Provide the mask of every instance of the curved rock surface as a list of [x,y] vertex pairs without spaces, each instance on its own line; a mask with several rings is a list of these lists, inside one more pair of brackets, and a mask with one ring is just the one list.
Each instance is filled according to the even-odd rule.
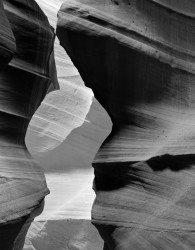
[[16,51],[16,47],[15,40],[10,24],[5,13],[3,4],[2,0],[0,2],[0,21],[1,25],[0,36],[0,51],[1,57],[0,66],[0,70],[2,70],[9,62],[12,58]]
[[127,0],[112,1],[108,0],[95,1],[91,0],[84,0],[71,1],[67,0],[62,6],[59,12],[57,34],[61,44],[65,49],[77,68],[86,85],[92,89],[96,98],[108,112],[113,124],[112,131],[102,145],[94,160],[96,198],[92,213],[92,219],[106,243],[104,249],[164,249],[195,249],[195,215],[194,211],[195,207],[195,165],[194,131],[195,116],[194,109],[195,91],[194,86],[195,74],[195,43],[194,21],[195,5],[193,0],[184,1],[149,0],[145,1]]
[[[55,167],[58,163],[57,162],[51,163],[52,159],[48,160],[46,164],[42,162],[46,159],[45,153],[46,155],[49,150],[50,153],[47,158],[51,155],[51,151],[59,146],[68,136],[74,129],[80,126],[84,123],[90,123],[86,118],[86,116],[89,111],[92,101],[92,91],[84,86],[84,84],[77,70],[66,53],[60,45],[57,37],[54,44],[55,58],[57,70],[57,74],[60,87],[60,90],[55,91],[47,95],[31,120],[26,137],[27,144],[30,151],[35,157],[38,162],[40,162],[46,172],[51,171],[57,171],[56,167],[52,168],[54,163]],[[56,29],[57,17],[57,13],[63,0],[58,0],[56,1],[52,0],[48,1],[44,0],[37,0],[37,2],[47,16],[50,23]],[[66,154],[66,150],[64,150],[64,154]],[[66,158],[74,158],[70,156]],[[67,166],[63,166],[65,170]],[[58,161],[56,158],[55,156],[55,161]]]
[[[29,150],[33,157],[43,169],[46,177],[47,185],[50,191],[50,195],[46,196],[44,209],[40,216],[37,216],[28,231],[25,243],[24,249],[33,250],[31,249],[42,250],[46,248],[49,250],[53,250],[54,246],[57,248],[67,248],[64,238],[67,238],[67,242],[74,240],[77,236],[67,231],[67,224],[69,225],[70,218],[75,220],[73,227],[80,224],[80,219],[86,220],[86,223],[90,223],[91,207],[94,200],[94,193],[91,188],[93,180],[93,171],[91,164],[95,154],[103,141],[110,131],[111,124],[107,114],[100,105],[93,97],[92,91],[85,86],[77,70],[64,50],[59,44],[57,37],[54,44],[55,58],[60,89],[47,94],[45,98],[30,121],[26,136],[26,143]],[[82,227],[75,244],[79,246],[79,241],[83,249],[95,249],[95,243],[101,249],[102,243],[96,229],[92,225],[89,227]],[[57,20],[57,13],[60,7],[62,1],[54,0],[37,0],[37,2],[47,16],[51,25],[55,28]],[[89,236],[83,244],[83,237],[89,233]]]
[[[99,238],[96,228],[91,224],[90,220],[70,219],[66,220],[53,220],[46,223],[42,221],[37,222],[32,224],[31,229],[28,234],[28,236],[25,245],[24,250],[51,250],[55,249],[57,250],[61,249],[88,250],[102,250],[103,242]],[[37,231],[39,232],[37,235]]]
[[24,241],[24,236],[34,217],[42,211],[44,198],[49,192],[46,184],[44,175],[42,170],[32,159],[25,144],[25,136],[29,122],[34,113],[49,90],[58,88],[53,50],[54,38],[54,30],[50,25],[47,18],[34,0],[28,1],[18,0],[12,1],[6,0],[0,3],[0,19],[1,23],[0,38],[0,53],[1,59],[0,86],[0,93],[1,97],[0,104],[0,122],[1,126],[0,133],[0,184],[1,188],[0,203],[0,249],[6,250],[11,249],[22,249]]

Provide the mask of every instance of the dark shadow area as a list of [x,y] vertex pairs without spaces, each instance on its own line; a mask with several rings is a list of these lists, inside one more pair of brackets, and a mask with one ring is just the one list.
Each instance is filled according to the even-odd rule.
[[150,167],[153,171],[162,171],[166,169],[169,169],[173,171],[180,171],[185,169],[189,169],[194,166],[195,166],[195,156],[194,154],[180,155],[174,155],[165,154],[165,155],[154,157],[150,159],[147,161],[146,162]]
[[5,224],[0,224],[0,248],[1,250],[5,250],[22,249],[24,245],[25,238],[28,230],[35,217],[36,217],[42,213],[44,206],[44,200],[42,200],[35,208],[31,213],[31,214],[9,222]]
[[112,235],[117,227],[112,225],[102,225],[97,223],[93,223],[93,222],[91,223],[95,226],[103,240],[105,241],[103,250],[108,250],[115,249],[116,245],[115,241],[113,239]]
[[123,187],[127,185],[140,185],[144,184],[144,180],[142,180],[140,176],[142,175],[139,173],[144,171],[135,163],[137,162],[126,162],[116,163],[112,162],[114,163],[107,163],[96,166],[94,166],[94,174],[95,176],[93,189],[99,191],[107,191],[116,190]]
[[14,242],[17,236],[21,230],[23,226],[27,220],[30,216],[26,216],[19,219],[8,223],[4,225],[1,224],[0,227],[0,235],[1,241],[0,248],[4,250],[12,250],[14,245]]
[[148,173],[152,174],[154,172],[163,171],[169,169],[172,171],[178,172],[183,170],[192,168],[195,164],[195,155],[192,154],[188,155],[177,155],[173,156],[173,155],[166,154],[161,156],[154,157],[144,162],[116,162],[101,164],[94,164],[94,174],[95,176],[93,188],[96,191],[110,191],[119,189],[129,185],[130,186],[139,186],[148,185],[148,178],[147,180]]

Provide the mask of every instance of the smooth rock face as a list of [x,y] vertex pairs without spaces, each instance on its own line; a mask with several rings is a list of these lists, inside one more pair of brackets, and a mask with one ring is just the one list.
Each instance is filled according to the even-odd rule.
[[[102,250],[102,242],[98,233],[94,226],[79,228],[80,223],[79,219],[86,220],[90,223],[91,209],[95,196],[92,185],[94,175],[91,167],[91,163],[99,147],[110,131],[111,125],[110,119],[104,110],[95,99],[91,90],[85,86],[77,70],[56,37],[54,45],[55,59],[60,90],[53,91],[47,95],[33,116],[29,124],[26,136],[26,144],[31,154],[38,164],[43,168],[50,193],[45,199],[45,204],[44,209],[40,216],[36,217],[28,231],[25,242],[24,249],[30,250],[34,249],[39,250],[47,249],[48,250],[66,248],[66,242],[73,241],[78,233],[77,242],[75,245],[81,246],[84,250],[89,249],[95,249],[95,245],[99,246],[98,250]],[[40,7],[44,12],[50,23],[55,29],[57,21],[57,13],[60,7],[62,1],[58,0],[36,0]],[[67,230],[72,222],[68,223],[70,218],[75,219],[74,224],[77,234],[72,234],[71,230]],[[83,244],[83,238],[87,232],[91,232]]]
[[[52,159],[49,159],[51,155],[51,151],[48,156],[45,156],[46,152],[50,151],[57,147],[64,141],[74,128],[81,126],[85,122],[87,122],[85,118],[89,110],[92,100],[93,93],[90,89],[85,87],[83,82],[77,70],[64,50],[59,44],[58,40],[56,37],[54,45],[55,58],[57,70],[57,74],[60,87],[60,90],[54,91],[47,95],[31,120],[28,129],[26,137],[27,146],[36,159],[44,168],[45,172],[52,171],[57,171],[58,159],[55,157],[55,162],[51,163]],[[62,0],[37,0],[37,2],[47,16],[50,23],[55,29],[57,20],[57,13],[60,7]],[[68,156],[70,159],[75,157]],[[67,167],[62,164],[64,169]],[[48,157],[48,161],[44,160]],[[53,166],[54,163],[55,169]]]
[[32,224],[31,229],[29,232],[29,237],[27,237],[25,246],[23,250],[52,250],[54,249],[59,250],[63,249],[68,250],[68,249],[79,250],[102,250],[103,246],[103,242],[99,238],[96,228],[91,224],[90,220],[66,219],[57,220],[59,219],[55,220],[47,221],[47,224],[43,221],[36,221]]
[[66,1],[62,6],[58,14],[57,36],[78,70],[86,85],[92,89],[96,98],[108,112],[113,124],[112,131],[99,150],[94,160],[96,198],[92,212],[92,220],[105,242],[105,249],[164,249],[195,249],[195,243],[195,199],[195,166],[194,130],[195,118],[194,108],[195,96],[194,82],[195,78],[195,42],[194,18],[195,8],[194,1],[168,1],[162,0],[148,1],[107,1],[80,0],[76,1]]
[[41,169],[32,159],[27,149],[24,141],[26,132],[30,119],[48,91],[48,89],[56,89],[58,86],[57,78],[55,74],[55,63],[53,55],[54,32],[46,17],[34,0],[28,1],[19,0],[11,1],[6,0],[0,3],[1,11],[0,19],[2,28],[0,31],[0,53],[1,59],[0,86],[0,187],[0,249],[22,249],[25,235],[31,222],[43,209],[43,199],[49,192],[46,184],[44,175]]

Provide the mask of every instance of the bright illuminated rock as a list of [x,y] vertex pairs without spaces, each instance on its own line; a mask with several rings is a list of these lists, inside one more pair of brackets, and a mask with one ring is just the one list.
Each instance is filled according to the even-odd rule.
[[[53,250],[53,246],[60,247],[64,247],[64,237],[70,237],[67,242],[72,241],[74,234],[68,232],[66,226],[70,222],[66,221],[71,218],[75,219],[75,225],[81,222],[77,219],[90,220],[91,208],[94,198],[94,193],[91,188],[93,179],[93,171],[91,167],[91,163],[95,153],[110,130],[110,122],[107,118],[107,114],[103,110],[96,100],[94,100],[92,91],[85,86],[77,70],[74,66],[57,39],[55,39],[54,50],[60,89],[49,93],[45,98],[33,116],[29,124],[26,136],[26,144],[33,157],[43,169],[46,176],[47,185],[50,191],[50,195],[46,196],[44,209],[40,216],[37,216],[28,231],[25,242],[24,249],[29,249],[43,250],[44,247]],[[37,2],[47,16],[50,23],[54,28],[56,27],[57,13],[60,7],[61,1],[53,0],[38,0]],[[96,229],[92,225],[83,229],[83,237],[90,231],[89,236],[86,241],[89,249],[95,249],[95,244],[102,245]],[[52,238],[52,245],[50,241],[48,248],[47,240]],[[77,244],[82,241],[82,237],[77,240]],[[48,225],[53,225],[51,231]],[[85,247],[86,245],[81,242],[81,246]]]
[[194,87],[195,75],[195,43],[194,20],[195,6],[192,0],[184,1],[146,0],[121,0],[117,1],[103,0],[99,1],[89,0],[68,1],[62,5],[59,14],[57,35],[62,45],[77,68],[87,87],[92,89],[96,98],[108,112],[113,124],[112,131],[102,145],[94,160],[96,198],[92,213],[92,219],[105,242],[105,249],[118,249],[122,250],[137,249],[195,249],[194,235],[195,225],[195,177],[195,150],[194,143],[195,129],[195,91]]
[[[70,59],[60,45],[58,39],[56,39],[54,44],[55,58],[57,68],[57,72],[60,88],[60,90],[55,91],[47,95],[30,122],[26,139],[27,144],[30,151],[36,157],[34,158],[44,166],[46,173],[50,168],[47,163],[43,163],[43,160],[47,162],[45,154],[60,145],[74,129],[89,121],[86,120],[86,116],[89,111],[92,101],[93,94],[91,90],[85,87],[83,82],[77,70],[72,63]],[[52,0],[48,1],[44,0],[37,0],[38,3],[48,18],[51,25],[55,28],[57,21],[57,12],[59,9],[62,2],[61,0],[56,1]],[[67,167],[63,166],[64,170]],[[71,158],[71,156],[67,158]]]
[[92,226],[90,220],[81,220],[66,219],[62,220],[57,220],[47,221],[47,223],[40,221],[39,222],[35,221],[32,225],[26,242],[24,250],[43,250],[64,249],[87,250],[102,250],[103,244],[98,235],[94,226]]
[[[67,220],[71,218],[80,223],[77,219],[90,220],[91,210],[92,204],[94,200],[94,193],[92,189],[93,175],[93,170],[91,167],[91,163],[100,145],[110,130],[111,124],[106,113],[94,98],[91,90],[85,86],[77,70],[64,50],[59,44],[58,40],[56,37],[54,47],[56,64],[60,90],[49,93],[45,98],[31,120],[28,129],[26,137],[26,143],[29,150],[33,157],[44,170],[50,194],[46,197],[44,209],[43,213],[35,219],[28,232],[25,243],[24,249],[30,249],[43,250],[43,247],[53,250],[53,246],[59,247],[63,247],[64,243],[64,237],[69,237],[68,242],[74,237],[74,234],[69,233],[66,228]],[[55,28],[57,20],[57,12],[62,1],[52,0],[38,0],[37,2],[47,16],[51,25]],[[96,249],[94,244],[92,248],[90,242],[96,242],[101,245],[97,230],[90,225],[89,230],[94,230],[87,240],[89,249]],[[53,244],[49,243],[50,247],[44,242],[51,238]],[[88,232],[88,227],[84,227],[84,234]],[[50,231],[48,225],[55,225]],[[60,230],[63,225],[64,230]],[[83,244],[84,249],[87,244]],[[62,232],[56,235],[56,232]],[[41,227],[37,227],[40,223]]]

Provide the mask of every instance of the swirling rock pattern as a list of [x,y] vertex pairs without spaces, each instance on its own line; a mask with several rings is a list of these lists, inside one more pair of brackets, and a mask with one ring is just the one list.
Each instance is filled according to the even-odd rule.
[[[75,239],[75,234],[71,234],[71,230],[66,231],[70,218],[75,219],[75,226],[79,227],[80,219],[90,221],[91,207],[94,200],[94,193],[91,188],[93,179],[93,170],[90,166],[96,152],[110,130],[111,125],[109,121],[108,116],[98,102],[94,100],[92,91],[85,86],[77,70],[63,48],[59,45],[59,41],[56,36],[54,45],[55,57],[58,78],[60,89],[52,92],[47,95],[33,116],[29,124],[26,136],[26,143],[29,150],[33,157],[44,170],[48,187],[50,191],[50,195],[46,196],[44,210],[40,216],[36,217],[28,231],[25,242],[24,249],[48,250],[59,249],[68,247],[68,242]],[[80,245],[86,250],[95,249],[95,242],[101,247],[102,243],[96,229],[91,225],[89,228],[85,226],[78,230],[78,237],[76,246],[80,240]],[[36,0],[40,7],[44,12],[51,24],[55,29],[57,21],[57,13],[60,7],[62,1],[58,0]],[[82,239],[88,231],[90,231],[87,243],[83,243]],[[67,241],[63,241],[66,237]]]
[[88,0],[76,1],[66,1],[62,6],[58,14],[57,36],[80,73],[86,85],[92,89],[96,98],[108,112],[113,124],[112,131],[102,145],[94,160],[95,175],[94,188],[96,192],[96,198],[92,212],[92,220],[105,242],[105,249],[118,249],[122,250],[137,249],[195,249],[195,199],[195,161],[194,134],[195,115],[194,111],[195,95],[194,83],[195,77],[195,42],[194,18],[195,8],[194,1],[158,0],[120,0],[116,1],[104,0],[98,1]]
[[22,249],[25,234],[34,217],[42,210],[44,197],[49,193],[43,172],[32,159],[25,145],[25,135],[30,119],[48,91],[54,89],[58,88],[53,52],[54,32],[46,17],[34,0],[27,1],[21,0],[0,1],[0,19],[1,23],[0,38],[0,56],[1,56],[0,89],[0,172],[0,249],[6,250],[11,249]]
[[[55,57],[58,79],[60,87],[60,90],[55,91],[47,95],[30,122],[26,138],[27,145],[30,151],[35,157],[35,159],[43,165],[46,172],[50,169],[50,171],[58,171],[54,168],[52,163],[51,169],[49,165],[42,162],[45,155],[44,152],[50,151],[58,146],[64,141],[74,128],[76,128],[87,122],[85,118],[91,105],[92,99],[92,91],[84,86],[84,84],[77,70],[59,43],[58,39],[56,37],[54,45]],[[50,23],[55,29],[57,20],[57,13],[60,7],[62,0],[37,0],[37,2],[47,16]],[[67,167],[62,164],[64,169]],[[55,161],[54,165],[58,165]],[[51,158],[48,162],[51,162]],[[51,154],[47,157],[51,156]]]

